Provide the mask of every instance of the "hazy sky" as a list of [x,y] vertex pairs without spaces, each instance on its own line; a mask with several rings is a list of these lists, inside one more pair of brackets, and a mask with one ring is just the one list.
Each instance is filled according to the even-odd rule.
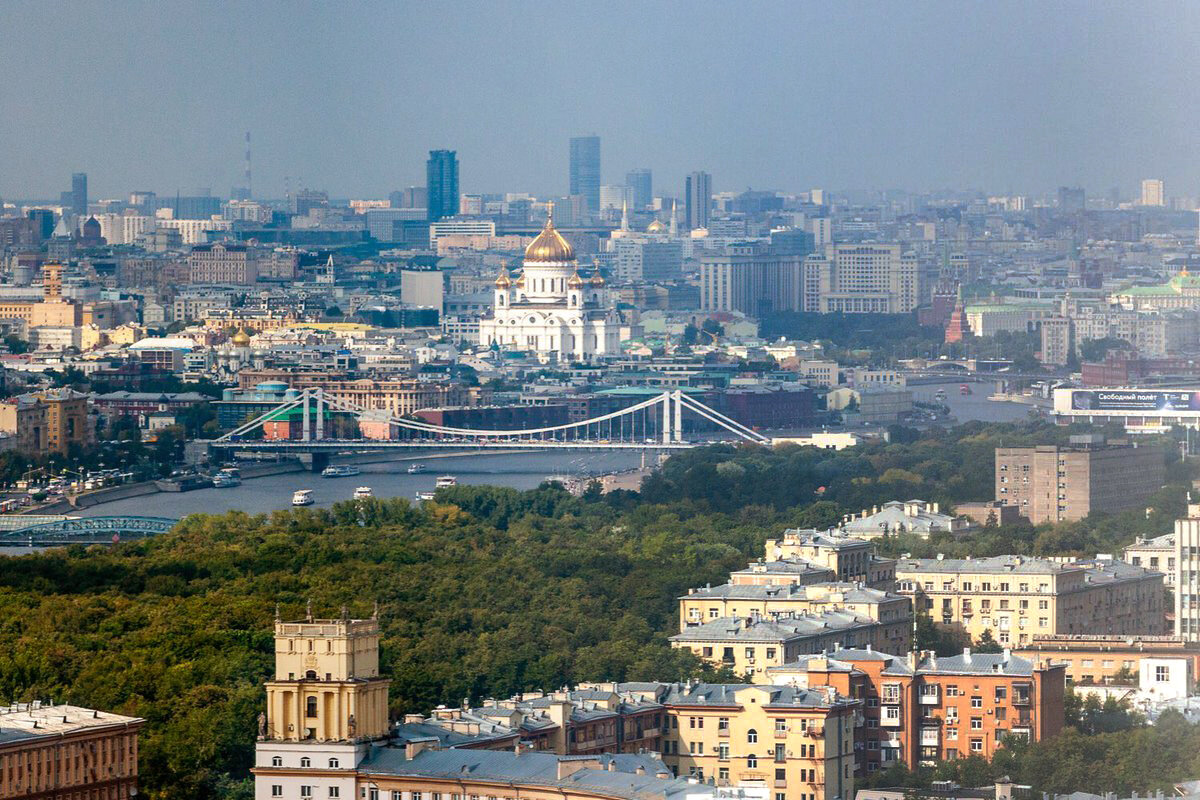
[[424,181],[425,154],[433,147],[459,150],[462,191],[566,192],[568,137],[589,132],[602,136],[603,183],[617,183],[635,165],[653,168],[656,191],[680,193],[686,171],[710,170],[715,190],[835,188],[966,188],[1035,193],[1069,182],[1099,194],[1116,185],[1129,197],[1141,177],[1165,177],[1168,194],[1200,194],[1200,46],[1200,3],[889,2],[859,3],[419,2],[60,3],[3,1],[0,29],[0,197],[55,197],[75,170],[88,172],[92,198],[119,197],[140,187],[165,193],[205,186],[222,195],[241,182],[244,131],[253,131],[255,195],[281,196],[286,182],[326,189],[336,196],[376,197]]

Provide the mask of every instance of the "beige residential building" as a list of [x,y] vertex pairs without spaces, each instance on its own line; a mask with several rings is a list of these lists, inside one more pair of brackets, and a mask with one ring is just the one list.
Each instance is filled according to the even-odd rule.
[[995,449],[995,500],[1021,508],[1021,515],[1036,523],[1078,520],[1097,512],[1111,513],[1143,507],[1152,494],[1160,490],[1165,480],[1165,463],[1163,451],[1159,447],[1103,443],[1094,437],[1072,437],[1072,445],[1068,447],[1049,445],[1031,447],[999,448]]
[[1186,518],[1175,520],[1173,539],[1173,556],[1176,579],[1175,604],[1175,635],[1189,641],[1200,641],[1200,503],[1194,503],[1189,495]]
[[50,453],[67,454],[72,446],[87,447],[95,443],[95,432],[89,413],[88,395],[76,392],[68,387],[20,395],[0,402],[0,431],[16,438],[17,448],[25,453],[41,455]]
[[976,641],[988,630],[1002,644],[1022,645],[1039,636],[1058,634],[1161,634],[1166,632],[1163,574],[1117,561],[1061,562],[1023,556],[999,556],[979,559],[901,559],[897,564],[898,592],[913,597],[916,611],[927,611],[936,624],[966,632]]
[[912,618],[910,598],[889,592],[846,583],[829,583],[809,585],[747,585],[731,584],[693,589],[679,599],[681,632],[719,618],[742,618],[756,615],[763,618],[776,619],[841,610],[877,621],[886,627],[883,636],[889,645],[883,648],[886,652],[901,652],[911,639]]
[[1137,537],[1134,542],[1122,549],[1122,560],[1134,566],[1143,567],[1163,573],[1165,586],[1172,589],[1177,585],[1179,571],[1177,566],[1178,562],[1176,554],[1176,535],[1172,533],[1148,539]]
[[[786,529],[780,538],[767,539],[764,546],[764,562],[770,568],[774,563],[799,559],[814,566],[831,570],[839,581],[864,583],[875,588],[890,589],[894,584],[896,560],[875,556],[873,545],[863,539],[845,535],[836,530],[822,531],[811,529]],[[745,573],[733,573],[735,583],[741,582],[737,577]],[[759,565],[751,564],[750,571]]]
[[189,274],[189,282],[195,284],[253,284],[258,278],[257,261],[247,245],[215,243],[195,245],[188,256]]
[[907,625],[884,624],[869,617],[844,610],[833,610],[816,613],[766,618],[754,613],[746,617],[725,617],[703,621],[669,638],[673,647],[690,650],[698,657],[717,666],[728,667],[736,674],[745,675],[754,683],[768,683],[766,669],[793,661],[804,655],[823,652],[830,647],[870,647],[881,651],[906,652],[912,642]]
[[919,258],[910,253],[904,253],[899,244],[866,243],[828,245],[823,254],[811,254],[804,260],[803,310],[816,312],[871,313],[906,313],[914,310],[925,301],[928,289],[922,280]]

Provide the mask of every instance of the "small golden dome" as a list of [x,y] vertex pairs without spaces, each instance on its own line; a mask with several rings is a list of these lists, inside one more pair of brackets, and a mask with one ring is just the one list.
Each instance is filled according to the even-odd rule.
[[570,262],[575,260],[575,254],[572,246],[553,226],[552,211],[548,216],[544,227],[541,232],[526,249],[524,257],[525,261],[544,262]]
[[251,336],[242,328],[240,328],[231,338],[231,344],[236,347],[245,347],[250,345],[251,341]]
[[658,234],[667,232],[667,226],[659,220],[656,219],[650,223],[646,229],[646,233]]
[[506,289],[511,286],[511,281],[507,270],[502,268],[502,269],[495,280],[495,285],[497,288]]
[[573,289],[578,289],[583,287],[583,282],[581,277],[577,271],[569,277],[567,284],[568,288]]
[[605,281],[602,275],[599,271],[595,271],[591,277],[590,282],[592,286],[600,287],[605,285]]
[[525,286],[525,277],[523,271],[517,278],[514,284],[515,288],[519,289],[523,289]]

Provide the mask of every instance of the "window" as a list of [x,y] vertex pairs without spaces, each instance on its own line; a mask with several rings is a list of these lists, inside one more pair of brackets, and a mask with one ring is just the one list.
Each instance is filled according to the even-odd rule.
[[749,729],[747,733],[747,739],[748,743],[757,743],[758,739],[757,731],[754,729]]
[[755,754],[751,754],[747,756],[747,768],[752,769],[756,769],[758,765],[757,758]]
[[300,785],[300,798],[312,798],[313,794],[311,785]]
[[713,655],[713,648],[710,646],[703,646],[702,649],[702,654],[704,658],[711,658]]
[[335,786],[329,787],[328,798],[336,798],[340,797],[340,792],[339,787]]
[[718,720],[718,731],[723,731],[727,732],[729,729],[729,717],[719,717]]
[[307,757],[302,757],[300,760],[300,764],[301,768],[307,768],[311,767],[311,759]]
[[974,738],[970,740],[970,750],[973,752],[978,753],[983,751],[983,743],[982,739]]
[[718,745],[718,758],[722,761],[727,761],[729,758],[729,744],[723,742]]
[[329,758],[329,769],[335,769],[339,768],[339,760],[336,758]]
[[958,728],[951,726],[946,728],[946,739],[952,741],[957,740],[958,736]]
[[995,686],[995,699],[997,703],[1001,702],[1007,699],[1007,686]]
[[271,797],[282,797],[283,793],[283,789],[282,785],[271,785]]
[[775,659],[776,655],[777,649],[773,647],[767,647],[766,650],[766,659]]
[[317,717],[317,697],[308,697],[306,701],[306,717],[311,718]]
[[272,759],[272,766],[277,767],[282,766],[282,758],[279,756],[274,756]]
[[775,730],[776,734],[782,733],[786,733],[788,730],[787,720],[785,719],[778,718],[774,720]]
[[1160,665],[1155,667],[1155,682],[1165,682],[1169,681],[1169,667]]
[[976,709],[982,708],[982,698],[979,696],[972,696],[970,699],[970,704],[971,708]]
[[784,744],[780,743],[775,745],[774,756],[774,760],[778,763],[784,763],[786,760],[786,752]]
[[726,767],[722,767],[718,769],[718,778],[723,781],[729,781],[729,769]]
[[775,773],[775,780],[778,782],[786,782],[786,768],[776,768]]
[[959,691],[957,685],[946,685],[946,697],[955,697],[959,696]]
[[981,717],[972,717],[970,721],[970,726],[971,730],[982,730],[983,725]]

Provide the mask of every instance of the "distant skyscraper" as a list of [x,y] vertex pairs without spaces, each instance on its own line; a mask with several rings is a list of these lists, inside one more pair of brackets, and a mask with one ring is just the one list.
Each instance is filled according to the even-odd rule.
[[448,150],[431,150],[427,163],[427,198],[428,220],[434,222],[446,217],[453,217],[459,213],[459,166],[456,156],[456,151]]
[[689,229],[708,228],[712,198],[711,177],[708,173],[701,171],[691,173],[687,178],[685,190],[686,218]]
[[1058,189],[1058,207],[1065,212],[1077,212],[1084,211],[1086,203],[1084,190],[1080,187],[1074,187],[1060,186]]
[[83,216],[87,214],[88,204],[88,196],[87,177],[86,173],[74,173],[72,176],[71,204],[73,213],[79,216]]
[[1164,182],[1160,179],[1147,179],[1142,181],[1141,186],[1141,205],[1146,206],[1162,207],[1166,205],[1165,199]]
[[570,195],[579,195],[584,199],[585,213],[594,214],[600,210],[600,176],[601,170],[600,139],[597,135],[570,138],[569,191]]
[[631,188],[633,195],[632,202],[635,209],[641,210],[651,205],[653,201],[652,172],[647,168],[637,168],[626,173],[626,185]]

